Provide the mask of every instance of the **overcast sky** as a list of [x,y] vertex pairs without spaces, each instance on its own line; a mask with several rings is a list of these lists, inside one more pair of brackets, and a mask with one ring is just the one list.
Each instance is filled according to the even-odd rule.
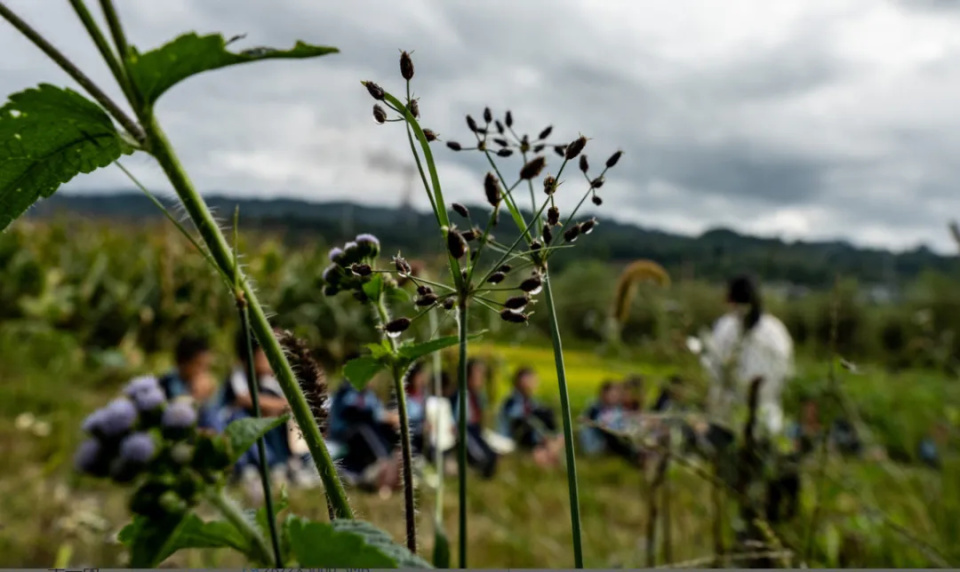
[[[384,1],[117,0],[131,42],[145,52],[186,31],[247,34],[237,47],[288,47],[296,40],[340,47],[342,54],[304,61],[270,61],[216,71],[187,80],[163,96],[157,112],[200,189],[246,196],[294,196],[316,201],[349,198],[376,204],[399,204],[406,181],[403,173],[371,168],[368,156],[390,152],[398,162],[408,161],[405,133],[400,124],[375,125],[371,115],[372,101],[358,81],[369,78],[398,93],[403,87],[397,65],[400,49],[415,50],[415,84],[425,124],[445,138],[469,142],[463,115],[479,116],[487,104],[498,114],[510,108],[520,129],[533,133],[552,123],[556,138],[592,137],[586,153],[596,165],[619,147],[626,155],[603,188],[605,203],[599,215],[694,234],[718,225],[787,238],[844,238],[860,244],[908,248],[924,242],[944,253],[953,249],[945,224],[960,211],[960,3],[944,0],[677,0]],[[111,85],[109,74],[66,1],[10,0],[6,3],[72,55],[97,80]],[[6,93],[44,82],[69,85],[71,80],[4,23],[0,30],[0,87]],[[479,203],[485,164],[476,156],[435,148],[446,193],[455,200]],[[115,168],[74,179],[68,189],[87,190],[131,186]],[[159,168],[145,155],[125,160],[152,189],[168,189]],[[560,193],[568,205],[581,192],[575,179]],[[428,200],[418,188],[414,204],[426,209]]]

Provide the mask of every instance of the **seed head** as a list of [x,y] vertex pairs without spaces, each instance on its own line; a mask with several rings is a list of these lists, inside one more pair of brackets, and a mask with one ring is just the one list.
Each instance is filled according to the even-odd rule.
[[513,124],[513,120],[512,113],[508,110],[505,115],[505,123],[507,128],[511,128]]
[[324,372],[314,358],[310,349],[305,341],[294,336],[290,331],[283,330],[278,333],[278,341],[284,349],[292,366],[297,373],[297,381],[306,397],[311,410],[322,432],[325,430],[329,411],[324,406],[327,399],[327,386]]
[[152,460],[156,453],[156,445],[152,437],[148,433],[138,432],[130,435],[123,440],[120,445],[120,458],[129,463],[140,464],[145,464]]
[[390,322],[385,325],[384,328],[386,332],[398,334],[408,329],[411,323],[410,319],[405,317],[401,317]]
[[469,212],[467,208],[463,205],[459,203],[452,203],[451,207],[456,213],[465,218],[469,218]]
[[452,310],[455,304],[455,299],[452,297],[446,297],[443,302],[443,306],[445,310]]
[[373,107],[373,116],[377,123],[382,124],[387,120],[387,114],[383,107],[376,103]]
[[533,152],[535,153],[539,153],[543,151],[546,147],[547,146],[543,144],[539,144],[533,147]]
[[591,181],[591,188],[594,189],[598,189],[603,186],[604,182],[605,182],[604,177],[600,176]]
[[592,197],[592,201],[594,205],[598,206],[602,205],[602,200],[600,196],[595,195]]
[[531,292],[538,291],[542,286],[542,279],[538,276],[532,276],[521,283],[519,287],[522,291],[530,293]]
[[500,266],[499,271],[504,273],[508,273],[510,272],[512,268],[509,264],[504,264]]
[[530,246],[530,250],[532,251],[536,251],[540,250],[543,246],[543,245],[539,239],[535,239],[531,242]]
[[414,66],[411,58],[408,52],[403,51],[401,55],[400,62],[400,66],[401,74],[404,79],[409,81],[413,78],[414,74]]
[[378,238],[371,234],[365,233],[356,236],[355,241],[359,251],[361,258],[376,258],[380,252],[380,243]]
[[429,129],[425,129],[423,130],[424,136],[425,138],[428,143],[434,141],[438,138],[436,134],[433,130]]
[[621,157],[623,153],[622,151],[618,150],[607,159],[606,166],[608,169],[614,167],[617,163]]
[[398,255],[393,257],[394,264],[396,269],[399,274],[404,275],[409,275],[412,270],[410,264],[401,256]]
[[501,318],[506,321],[513,323],[527,323],[528,319],[528,316],[520,312],[515,311],[510,309],[505,309],[500,312]]
[[564,240],[569,243],[573,243],[578,237],[580,233],[580,225],[574,225],[564,232]]
[[509,143],[508,141],[502,138],[494,138],[493,140],[496,144],[501,146],[502,147],[506,147],[510,144]]
[[530,180],[536,178],[543,170],[546,164],[545,158],[542,155],[533,159],[529,162],[521,169],[520,176],[523,179]]
[[508,309],[515,310],[521,310],[526,307],[529,303],[530,299],[526,293],[522,295],[513,297],[507,299],[504,303],[504,307]]
[[577,157],[581,153],[585,146],[587,141],[585,137],[582,136],[577,139],[568,145],[565,151],[565,157],[567,160],[571,160]]
[[589,166],[588,162],[587,155],[581,155],[579,162],[579,167],[581,171],[585,174],[589,171]]
[[351,271],[355,274],[363,277],[368,276],[372,274],[372,267],[368,264],[358,264],[356,263],[351,266]]
[[512,150],[508,148],[504,148],[497,151],[497,155],[504,158],[509,157],[513,154],[513,150]]
[[366,81],[362,83],[367,89],[369,93],[374,99],[382,101],[385,99],[385,95],[384,91],[380,86],[375,83],[371,81]]
[[566,146],[564,145],[558,145],[554,147],[554,151],[560,156],[564,158],[566,150]]
[[488,278],[487,282],[493,284],[497,284],[501,282],[506,278],[506,274],[498,271],[494,273]]
[[433,292],[431,287],[430,287],[426,285],[418,285],[416,290],[418,294],[418,295],[422,296]]
[[501,200],[501,191],[497,177],[492,172],[488,172],[484,180],[484,189],[488,203],[495,208],[498,206]]
[[341,261],[341,265],[345,266],[354,262],[356,262],[363,258],[363,252],[359,244],[355,241],[350,241],[344,245],[344,255]]
[[194,425],[197,420],[197,413],[189,402],[181,401],[176,401],[164,410],[161,423],[164,427],[172,429],[186,429]]
[[448,141],[447,143],[447,147],[454,151],[461,151],[462,147],[460,143],[453,141]]
[[595,218],[582,222],[579,226],[580,233],[585,235],[590,234],[593,230],[597,223],[596,219]]
[[467,250],[467,245],[463,236],[456,229],[450,228],[447,233],[447,242],[448,250],[452,257],[456,259],[462,258],[465,254]]
[[477,133],[479,129],[477,124],[475,120],[470,115],[466,115],[466,122],[468,127],[472,132]]
[[417,99],[411,99],[408,104],[408,109],[413,117],[418,118],[420,117],[419,106]]
[[480,233],[477,229],[471,229],[463,232],[462,235],[463,239],[468,242],[472,242],[473,240],[477,239]]
[[559,219],[560,215],[558,207],[553,206],[548,209],[547,217],[547,221],[549,225],[554,226],[559,226]]
[[544,192],[548,195],[552,195],[556,191],[557,185],[556,179],[552,176],[545,177],[543,182],[544,188]]
[[505,131],[503,124],[498,120],[496,120],[495,123],[496,128],[498,132],[499,133],[504,135]]
[[553,237],[551,227],[549,224],[545,224],[542,229],[542,239],[544,244],[551,244]]
[[428,293],[418,298],[415,302],[416,305],[422,307],[431,306],[437,302],[438,298],[437,294]]
[[484,119],[487,124],[489,124],[493,119],[492,113],[489,107],[485,107],[483,114]]
[[539,137],[538,135],[538,140],[545,140],[551,133],[553,128],[552,126],[548,126],[540,132]]

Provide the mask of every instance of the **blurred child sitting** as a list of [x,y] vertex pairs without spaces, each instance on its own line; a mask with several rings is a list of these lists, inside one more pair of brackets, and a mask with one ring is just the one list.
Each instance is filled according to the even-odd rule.
[[532,369],[525,367],[519,369],[514,376],[514,391],[503,404],[499,416],[499,431],[502,435],[510,437],[522,448],[533,451],[535,461],[541,465],[555,465],[559,460],[559,453],[563,443],[562,436],[557,435],[557,427],[553,411],[534,400],[533,395],[538,380],[536,374]]
[[207,339],[193,336],[184,336],[178,343],[175,350],[175,367],[157,380],[168,401],[183,396],[190,396],[198,406],[198,427],[217,430],[221,429],[217,413],[217,404],[212,402],[211,397],[217,388],[211,372],[212,353]]
[[585,450],[591,454],[611,453],[622,457],[633,463],[639,462],[639,455],[631,443],[621,434],[626,428],[625,412],[623,406],[623,387],[618,383],[611,381],[606,381],[601,385],[598,401],[591,405],[584,413],[584,417],[591,422],[591,426],[584,427],[581,431],[581,441]]

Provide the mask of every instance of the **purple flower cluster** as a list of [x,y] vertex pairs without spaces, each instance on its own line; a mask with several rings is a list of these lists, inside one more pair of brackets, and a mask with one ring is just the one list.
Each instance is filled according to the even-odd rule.
[[371,234],[364,233],[356,236],[354,240],[346,243],[343,247],[334,247],[329,253],[331,264],[323,270],[321,277],[325,285],[324,291],[327,296],[335,295],[341,291],[354,291],[358,298],[363,297],[362,285],[369,280],[373,274],[373,266],[381,251],[380,239]]

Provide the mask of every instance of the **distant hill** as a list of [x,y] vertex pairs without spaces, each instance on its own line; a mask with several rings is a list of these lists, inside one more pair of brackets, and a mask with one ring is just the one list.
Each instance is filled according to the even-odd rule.
[[[555,259],[558,266],[586,259],[622,262],[643,258],[653,259],[664,265],[672,275],[721,280],[736,272],[749,271],[768,281],[782,281],[819,289],[832,284],[836,275],[855,278],[863,283],[895,285],[912,279],[925,271],[960,274],[960,261],[955,257],[941,256],[924,247],[901,253],[857,247],[845,242],[785,242],[778,239],[753,237],[727,229],[714,229],[695,237],[674,234],[601,219],[601,224],[588,240],[582,240],[576,248]],[[304,242],[323,237],[323,242],[342,241],[360,232],[371,232],[379,237],[388,250],[419,254],[439,251],[433,214],[389,208],[358,205],[346,202],[314,203],[291,199],[244,199],[220,195],[205,197],[209,205],[223,218],[229,218],[239,204],[243,228],[276,231],[292,242]],[[60,213],[115,220],[159,219],[162,215],[142,194],[126,192],[106,195],[74,195],[62,193],[39,203],[28,213],[29,217],[50,217]],[[494,232],[502,242],[517,237],[512,224],[502,215],[503,222]]]

